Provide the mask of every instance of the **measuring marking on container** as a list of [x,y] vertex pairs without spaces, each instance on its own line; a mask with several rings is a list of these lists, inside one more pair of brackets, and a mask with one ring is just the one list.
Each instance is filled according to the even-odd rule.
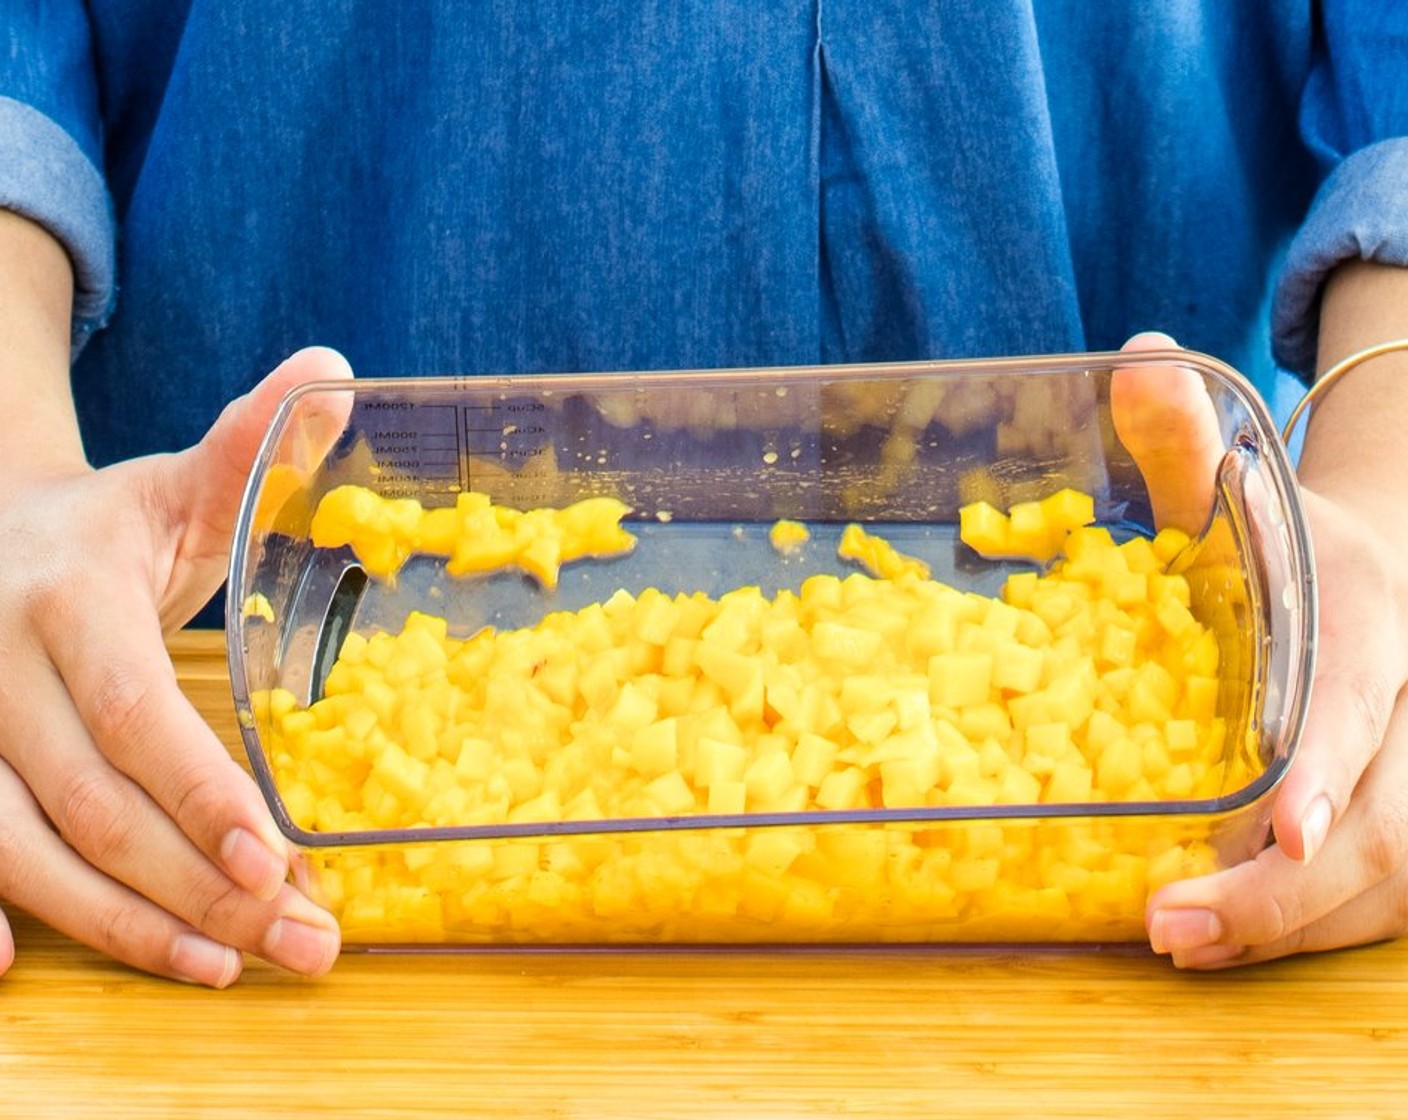
[[378,488],[384,493],[393,494],[402,490],[408,494],[421,493],[428,481],[433,488],[454,489],[461,486],[463,454],[457,405],[424,403],[406,400],[376,402],[380,407],[359,404],[353,429],[357,431],[371,453],[379,476]]
[[537,400],[517,399],[482,405],[463,404],[466,450],[471,454],[497,455],[509,461],[535,458],[543,454],[547,445],[546,404]]
[[[357,432],[357,441],[370,455],[378,491],[389,496],[422,496],[430,493],[447,494],[487,487],[500,497],[510,496],[519,501],[543,500],[553,495],[542,493],[542,475],[552,471],[553,424],[552,411],[542,400],[518,397],[484,401],[482,395],[477,402],[444,398],[431,402],[410,397],[357,402],[350,430]],[[349,445],[343,453],[354,454]]]
[[464,482],[467,489],[483,488],[483,476],[490,471],[494,473],[493,490],[504,499],[510,498],[520,506],[536,504],[549,500],[551,495],[543,489],[542,473],[552,470],[552,433],[549,427],[549,409],[543,401],[529,398],[502,398],[491,402],[461,404],[461,420],[465,451]]

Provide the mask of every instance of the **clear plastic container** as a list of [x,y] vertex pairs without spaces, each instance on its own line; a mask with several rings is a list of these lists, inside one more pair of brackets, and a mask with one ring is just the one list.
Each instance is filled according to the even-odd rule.
[[[1211,359],[1184,351],[833,367],[634,374],[364,380],[303,386],[282,403],[264,443],[236,528],[229,583],[229,669],[249,759],[279,825],[301,852],[308,886],[338,914],[349,946],[1125,941],[1142,939],[1144,902],[1157,884],[1246,859],[1267,842],[1271,796],[1295,751],[1312,674],[1316,604],[1308,537],[1285,450],[1261,401],[1239,374]],[[1051,731],[987,729],[1013,764],[1034,768],[1034,784],[1012,775],[988,744],[937,767],[923,797],[887,784],[885,726],[933,741],[931,721],[962,722],[937,684],[879,675],[862,659],[838,671],[847,700],[809,728],[838,750],[796,757],[806,680],[768,678],[763,701],[707,684],[725,704],[764,712],[744,762],[781,749],[789,763],[729,774],[731,796],[710,800],[699,742],[720,742],[703,698],[665,683],[662,666],[695,651],[632,614],[631,653],[591,647],[545,686],[547,655],[501,660],[484,680],[464,647],[588,612],[612,617],[656,594],[723,596],[749,586],[755,607],[811,586],[820,596],[858,570],[836,554],[843,527],[853,523],[930,566],[933,582],[996,597],[1011,574],[1045,569],[1029,559],[986,560],[957,539],[959,508],[981,498],[1002,509],[1068,487],[1093,496],[1096,519],[1118,540],[1154,537],[1156,501],[1115,427],[1111,383],[1150,374],[1176,383],[1213,417],[1214,448],[1179,448],[1183,426],[1170,424],[1162,454],[1199,456],[1212,494],[1192,544],[1168,568],[1186,580],[1192,613],[1217,640],[1216,716],[1225,755],[1174,796],[1112,796],[1093,754],[1084,795],[1053,797],[1052,768],[1035,748]],[[393,571],[370,572],[352,549],[313,544],[313,514],[329,491],[349,485],[437,510],[472,492],[515,511],[559,509],[593,496],[625,504],[630,554],[563,564],[555,588],[517,568],[452,576],[444,556],[412,550]],[[380,662],[375,705],[348,730],[326,700],[357,674],[336,661],[351,648]],[[828,766],[863,771],[869,799],[819,793]],[[440,645],[427,662],[392,656],[407,621],[425,631],[404,648]],[[1176,763],[1184,727],[1167,733],[1164,757],[1139,738],[1144,767]],[[769,533],[780,519],[804,523],[809,539],[784,548]],[[580,798],[582,789],[614,790],[619,766],[631,796]],[[587,709],[619,716],[584,730]],[[972,790],[1001,789],[1001,798],[973,803]],[[447,673],[464,687],[454,700],[441,688]],[[714,785],[726,784],[710,745]]]

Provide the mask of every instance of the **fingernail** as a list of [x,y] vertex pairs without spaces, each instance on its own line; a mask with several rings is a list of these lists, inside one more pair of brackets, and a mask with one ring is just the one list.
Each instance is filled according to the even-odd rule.
[[263,901],[272,901],[277,895],[287,875],[287,864],[282,858],[247,830],[236,827],[226,834],[220,846],[220,857],[227,872],[236,883]]
[[1222,934],[1222,923],[1217,914],[1211,910],[1199,908],[1184,909],[1167,909],[1155,911],[1149,923],[1150,944],[1156,953],[1176,953],[1211,945],[1219,940]]
[[293,888],[285,887],[278,913],[280,917],[290,919],[317,929],[335,931],[339,929],[337,922],[333,915]]
[[306,859],[301,853],[296,850],[290,853],[289,866],[289,879],[299,893],[310,896],[314,893],[314,881]]
[[286,917],[278,919],[270,928],[263,942],[263,950],[267,958],[293,971],[310,976],[319,976],[331,968],[338,954],[341,942],[336,930],[311,926]]
[[1243,953],[1245,947],[1236,945],[1208,945],[1186,951],[1176,951],[1171,955],[1175,966],[1182,969],[1195,968],[1209,968],[1226,964]]
[[220,989],[227,987],[237,979],[242,969],[242,956],[234,949],[195,934],[180,934],[173,944],[169,959],[170,968],[179,977],[190,982]]
[[1322,794],[1311,803],[1301,820],[1300,829],[1302,848],[1302,863],[1308,864],[1324,844],[1333,818],[1333,807],[1327,796]]
[[292,848],[289,840],[280,830],[277,824],[271,818],[263,817],[256,822],[255,833],[259,839],[275,856],[280,862],[287,864]]

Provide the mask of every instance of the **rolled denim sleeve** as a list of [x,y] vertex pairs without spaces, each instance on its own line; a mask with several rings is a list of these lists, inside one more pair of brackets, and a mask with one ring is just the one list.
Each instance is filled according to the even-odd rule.
[[1325,280],[1340,263],[1358,258],[1408,268],[1408,87],[1403,60],[1408,57],[1408,4],[1383,4],[1375,0],[1325,0],[1315,46],[1315,56],[1301,105],[1301,132],[1325,176],[1305,220],[1291,244],[1275,294],[1272,311],[1273,348],[1279,363],[1302,376],[1314,372],[1320,299]]
[[8,28],[0,32],[0,205],[41,224],[65,246],[76,276],[72,342],[75,350],[109,317],[115,297],[115,226],[109,193],[102,172],[102,130],[89,24],[81,2],[46,2],[42,4],[5,5]]

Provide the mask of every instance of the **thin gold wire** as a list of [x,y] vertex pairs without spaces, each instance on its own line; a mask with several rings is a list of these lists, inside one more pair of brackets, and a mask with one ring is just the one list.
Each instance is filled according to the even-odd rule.
[[1379,343],[1365,348],[1344,358],[1325,371],[1309,388],[1293,410],[1282,431],[1283,440],[1288,446],[1301,418],[1313,405],[1324,397],[1334,385],[1353,369],[1365,362],[1387,353],[1408,350],[1408,337]]

